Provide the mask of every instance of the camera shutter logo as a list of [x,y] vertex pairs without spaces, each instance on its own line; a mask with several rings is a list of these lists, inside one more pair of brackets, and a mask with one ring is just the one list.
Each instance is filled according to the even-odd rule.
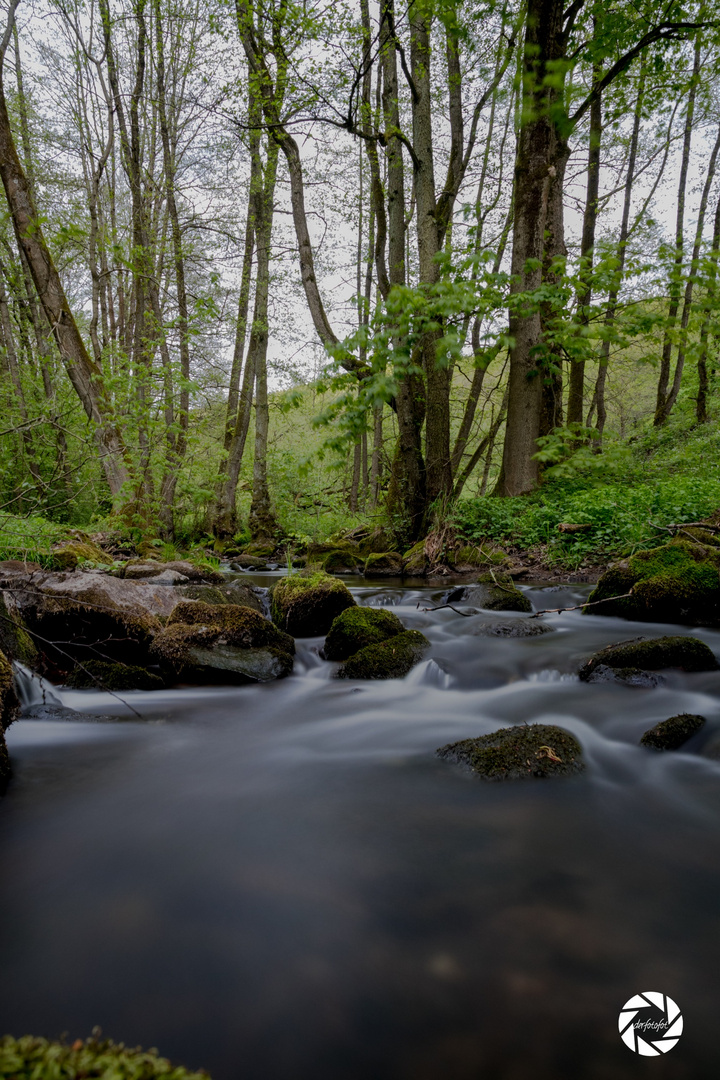
[[634,996],[626,1002],[620,1014],[618,1027],[623,1042],[634,1052],[643,1056],[657,1056],[666,1053],[676,1045],[683,1030],[683,1019],[679,1007],[670,997],[658,992],[644,992]]

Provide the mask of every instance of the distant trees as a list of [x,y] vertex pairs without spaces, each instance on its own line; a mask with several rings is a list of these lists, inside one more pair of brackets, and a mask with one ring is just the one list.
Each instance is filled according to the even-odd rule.
[[[541,482],[544,465],[587,446],[600,453],[612,427],[615,357],[638,356],[657,380],[653,407],[643,406],[646,419],[664,425],[681,402],[702,423],[712,416],[717,335],[718,193],[718,18],[712,3],[596,3],[589,0],[464,0],[295,6],[284,0],[193,1],[180,7],[175,0],[42,0],[42,33],[12,0],[4,30],[0,117],[0,171],[7,209],[0,227],[0,361],[7,375],[2,401],[12,418],[3,498],[7,504],[66,505],[91,473],[84,414],[103,470],[95,501],[169,537],[191,508],[218,537],[229,538],[244,524],[237,510],[242,477],[249,491],[247,523],[256,539],[271,540],[280,535],[273,495],[273,396],[291,348],[314,355],[311,333],[323,348],[328,452],[346,460],[349,511],[382,507],[401,541],[411,542],[463,492],[493,490],[499,496],[528,493]],[[22,55],[46,75],[27,88]],[[672,190],[673,222],[662,211]]]

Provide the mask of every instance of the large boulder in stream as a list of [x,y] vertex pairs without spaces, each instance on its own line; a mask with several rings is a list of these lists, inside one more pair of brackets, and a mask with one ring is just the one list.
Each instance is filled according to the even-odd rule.
[[367,646],[378,644],[405,632],[405,626],[395,614],[384,609],[356,606],[343,611],[334,621],[326,638],[323,650],[324,659],[334,661],[346,660]]
[[293,638],[279,629],[255,610],[235,605],[211,605],[196,600],[179,603],[171,614],[166,628],[159,633],[153,643],[151,654],[169,679],[197,682],[267,682],[286,676],[292,671],[295,646]]
[[664,751],[678,749],[702,728],[706,722],[705,718],[701,715],[682,713],[660,722],[645,732],[640,740],[640,745],[651,749]]
[[688,530],[689,539],[679,537],[651,550],[638,552],[628,559],[609,568],[587,599],[593,606],[584,608],[584,614],[618,616],[638,621],[672,622],[693,625],[720,625],[720,550],[717,537],[706,530]]
[[426,637],[418,631],[409,630],[391,637],[383,642],[362,648],[347,660],[338,670],[335,677],[346,679],[364,679],[369,680],[403,678],[416,665],[422,660],[430,644]]
[[[636,638],[609,646],[596,653],[583,663],[579,671],[580,679],[584,681],[599,681],[596,676],[604,669],[610,669],[620,675],[621,679],[628,681],[631,675],[675,669],[691,672],[718,670],[720,665],[708,645],[696,638],[683,636],[667,636],[654,639]],[[658,685],[652,682],[644,684],[636,681],[635,685]]]
[[446,603],[466,602],[487,610],[503,611],[532,612],[533,608],[529,598],[516,587],[510,575],[497,572],[490,572],[479,577],[476,582],[466,586],[461,586],[450,591],[446,598]]
[[445,760],[462,765],[489,781],[518,780],[572,775],[584,769],[580,744],[568,731],[554,725],[535,724],[529,725],[524,724],[501,729],[488,735],[466,739],[442,747],[435,753]]
[[353,596],[341,581],[321,571],[309,573],[305,572],[289,574],[278,582],[271,590],[271,617],[276,626],[295,637],[309,637],[327,634],[335,618],[343,611],[356,605]]

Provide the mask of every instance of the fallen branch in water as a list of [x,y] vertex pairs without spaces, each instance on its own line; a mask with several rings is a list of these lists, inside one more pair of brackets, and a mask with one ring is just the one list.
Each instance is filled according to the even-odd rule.
[[577,605],[555,609],[546,609],[536,612],[528,617],[535,618],[548,613],[559,613],[576,610],[583,609],[589,606],[594,606],[616,600],[632,597],[632,590],[627,593],[605,598],[594,602],[587,602]]
[[[419,610],[426,612],[440,610],[448,608],[460,615],[464,617],[471,617],[475,612],[465,612],[460,610],[449,604],[442,604],[434,607],[426,607]],[[419,600],[415,608],[418,610],[420,603]]]

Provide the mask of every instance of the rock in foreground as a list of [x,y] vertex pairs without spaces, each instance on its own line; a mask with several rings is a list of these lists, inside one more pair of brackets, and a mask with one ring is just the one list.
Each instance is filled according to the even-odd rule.
[[273,589],[271,595],[271,612],[273,623],[283,631],[296,637],[309,637],[327,634],[335,618],[345,609],[355,606],[355,599],[343,583],[322,571],[310,574],[293,574],[281,579]]
[[655,639],[633,639],[609,646],[595,654],[583,664],[579,671],[580,680],[590,681],[592,675],[601,667],[616,669],[632,669],[636,671],[655,671],[673,668],[689,672],[717,670],[720,666],[709,646],[695,637],[667,636]]
[[405,628],[399,618],[393,613],[384,609],[356,606],[344,611],[334,620],[326,639],[323,651],[325,659],[333,661],[346,660],[365,647],[377,644],[403,633]]
[[336,677],[350,679],[380,679],[403,678],[417,664],[421,661],[430,644],[426,637],[418,631],[405,631],[381,643],[362,648],[343,664],[338,671]]
[[706,721],[704,717],[694,714],[679,714],[659,723],[644,733],[640,740],[640,745],[657,750],[674,750],[679,748],[701,729]]
[[210,1080],[205,1072],[192,1072],[158,1056],[156,1050],[144,1051],[140,1048],[131,1049],[123,1045],[93,1038],[84,1041],[78,1040],[70,1045],[64,1042],[54,1042],[28,1035],[17,1039],[4,1035],[0,1040],[0,1077],[20,1080],[74,1080],[81,1077],[87,1080],[129,1080],[133,1078],[137,1080]]
[[584,769],[580,744],[568,731],[553,725],[533,724],[512,726],[490,734],[453,743],[438,749],[437,755],[446,760],[469,767],[472,771],[490,781],[531,779],[576,774]]

